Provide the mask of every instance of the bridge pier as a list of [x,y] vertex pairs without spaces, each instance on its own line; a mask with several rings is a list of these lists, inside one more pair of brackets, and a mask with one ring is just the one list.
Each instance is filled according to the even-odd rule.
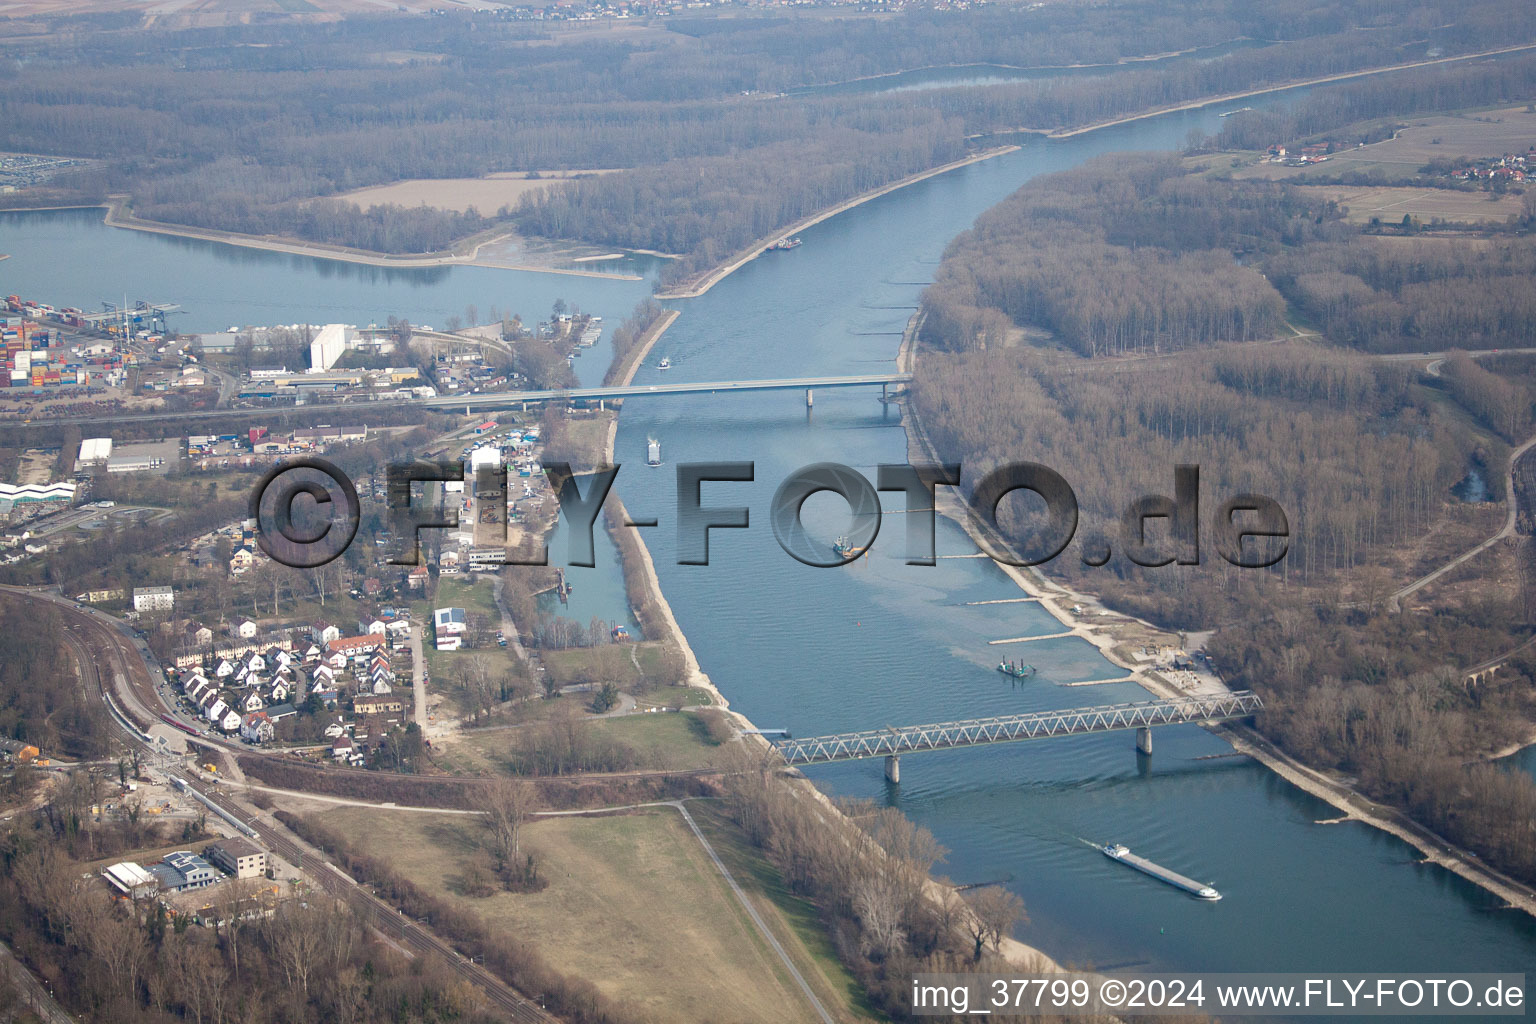
[[895,755],[888,755],[885,759],[884,772],[886,780],[890,783],[895,784],[899,784],[900,780],[899,757]]
[[813,389],[807,388],[805,393],[806,395],[806,405],[808,409],[813,408]]
[[1147,727],[1138,727],[1136,735],[1136,747],[1139,753],[1150,756],[1153,750],[1152,745],[1152,736],[1151,729]]

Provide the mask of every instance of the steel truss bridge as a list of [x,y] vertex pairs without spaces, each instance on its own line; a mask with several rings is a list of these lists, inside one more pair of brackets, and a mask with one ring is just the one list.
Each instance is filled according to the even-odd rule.
[[1038,712],[961,721],[880,729],[775,742],[775,747],[790,767],[880,756],[887,757],[886,774],[893,781],[900,781],[896,761],[900,754],[1072,735],[1136,729],[1139,750],[1151,754],[1150,728],[1154,726],[1190,723],[1208,723],[1247,717],[1264,708],[1261,699],[1252,691],[1235,691],[1227,694],[1159,699],[1151,701]]

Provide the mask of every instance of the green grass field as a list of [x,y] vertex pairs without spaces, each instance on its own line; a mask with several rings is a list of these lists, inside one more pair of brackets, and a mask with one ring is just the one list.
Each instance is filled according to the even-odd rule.
[[[665,807],[616,816],[544,818],[526,827],[523,842],[538,855],[548,886],[543,892],[472,898],[458,893],[458,878],[481,842],[481,827],[473,817],[341,807],[322,814],[327,825],[369,842],[370,852],[384,857],[419,885],[479,914],[486,923],[536,942],[545,958],[560,970],[587,979],[612,997],[629,1002],[656,1020],[777,1024],[818,1019],[676,810]],[[772,868],[730,840],[728,825],[703,808],[711,841],[718,840],[741,885],[815,991],[839,1020],[870,1019],[856,1002],[852,982],[834,958],[810,908],[783,894]]]

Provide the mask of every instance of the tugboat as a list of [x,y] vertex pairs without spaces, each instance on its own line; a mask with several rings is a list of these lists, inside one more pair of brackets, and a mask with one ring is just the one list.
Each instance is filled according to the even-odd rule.
[[802,245],[801,238],[785,236],[779,239],[768,246],[768,250],[782,251],[786,251]]
[[664,371],[671,368],[671,363],[669,358],[663,356],[658,365],[658,369]]
[[868,548],[855,545],[845,536],[839,536],[833,544],[833,551],[838,557],[852,560],[865,552]]
[[1005,661],[999,663],[996,670],[1001,673],[1019,679],[1031,677],[1036,673],[1036,669],[1031,665],[1020,662]]

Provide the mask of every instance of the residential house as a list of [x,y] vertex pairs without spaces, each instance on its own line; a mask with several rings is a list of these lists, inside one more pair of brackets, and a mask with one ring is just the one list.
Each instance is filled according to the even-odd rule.
[[134,610],[141,613],[146,612],[169,611],[174,608],[174,589],[166,585],[156,587],[134,588],[132,600]]
[[231,575],[239,576],[253,568],[256,560],[254,552],[248,547],[242,546],[233,552],[229,561],[229,570]]
[[240,735],[242,739],[254,743],[264,743],[269,742],[274,738],[275,732],[273,725],[269,716],[263,711],[258,710],[247,714],[242,717],[240,727]]

